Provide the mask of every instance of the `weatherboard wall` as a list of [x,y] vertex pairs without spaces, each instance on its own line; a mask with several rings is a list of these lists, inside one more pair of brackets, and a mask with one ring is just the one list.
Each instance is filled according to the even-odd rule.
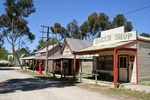
[[150,42],[138,41],[138,75],[139,81],[149,81],[150,79]]

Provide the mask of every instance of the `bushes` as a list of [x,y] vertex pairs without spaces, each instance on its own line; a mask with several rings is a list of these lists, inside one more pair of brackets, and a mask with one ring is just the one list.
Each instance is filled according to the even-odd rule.
[[0,61],[0,67],[9,67],[13,66],[10,62],[6,61]]

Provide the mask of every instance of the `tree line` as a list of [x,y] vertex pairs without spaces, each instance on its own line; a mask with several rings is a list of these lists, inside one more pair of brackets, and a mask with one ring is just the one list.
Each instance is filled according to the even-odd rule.
[[[32,42],[35,38],[36,34],[35,34],[31,32],[29,27],[28,26],[28,22],[27,18],[33,13],[37,10],[36,9],[34,6],[34,0],[5,0],[4,4],[5,12],[4,14],[0,15],[0,45],[1,49],[3,47],[4,39],[5,37],[9,44],[10,43],[12,47],[13,53],[15,56],[15,46],[17,46],[19,44],[25,43],[25,40]],[[92,40],[97,37],[100,36],[100,32],[105,30],[115,28],[121,26],[125,26],[125,32],[130,31],[133,29],[132,22],[128,21],[123,14],[117,14],[112,21],[109,20],[109,16],[102,12],[98,13],[94,12],[92,14],[88,16],[86,20],[80,25],[78,25],[78,22],[74,19],[69,23],[65,26],[62,26],[59,22],[55,23],[50,27],[51,31],[51,33],[58,36],[57,39],[51,39],[55,42],[53,43],[59,43],[59,41],[63,40],[67,37],[71,38],[88,40]],[[41,48],[40,44],[42,44],[44,47],[46,42],[52,40],[50,39],[45,41],[41,40],[40,39],[39,44],[37,44],[37,49]],[[150,37],[150,35],[147,33],[142,33],[141,35],[145,36]]]
[[79,26],[77,21],[75,19],[66,25],[66,28],[59,23],[55,23],[52,27],[51,25],[51,30],[53,34],[59,34],[61,37],[61,39],[66,38],[66,37],[78,39],[91,40],[100,35],[99,32],[102,31],[118,27],[123,26],[125,26],[125,31],[128,32],[126,31],[131,31],[133,29],[132,22],[128,21],[127,20],[123,14],[117,14],[113,20],[114,21],[110,21],[109,19],[109,16],[107,15],[103,12],[99,13],[99,14],[95,12],[93,13],[87,17],[87,20],[86,20]]

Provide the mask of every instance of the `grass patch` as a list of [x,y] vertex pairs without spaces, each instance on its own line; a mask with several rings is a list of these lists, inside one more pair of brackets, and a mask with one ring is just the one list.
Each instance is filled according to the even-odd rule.
[[93,91],[102,92],[110,94],[122,96],[132,98],[130,99],[143,100],[150,100],[150,94],[144,93],[146,92],[141,92],[129,90],[122,88],[115,89],[117,88],[111,88],[103,86],[99,86],[90,84],[82,84],[84,83],[76,85],[82,88],[88,89]]
[[150,81],[143,81],[141,82],[137,83],[140,85],[150,86]]

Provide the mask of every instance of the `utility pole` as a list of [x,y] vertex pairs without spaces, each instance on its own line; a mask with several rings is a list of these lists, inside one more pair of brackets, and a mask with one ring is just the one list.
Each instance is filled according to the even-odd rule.
[[47,33],[47,35],[46,40],[47,38],[46,43],[46,60],[45,73],[46,75],[48,72],[48,44],[49,32],[50,34],[49,29],[51,27],[47,26],[40,26],[43,27],[43,31],[45,27],[46,29],[47,27],[47,32],[42,31],[42,40],[44,38],[43,35],[43,33]]

